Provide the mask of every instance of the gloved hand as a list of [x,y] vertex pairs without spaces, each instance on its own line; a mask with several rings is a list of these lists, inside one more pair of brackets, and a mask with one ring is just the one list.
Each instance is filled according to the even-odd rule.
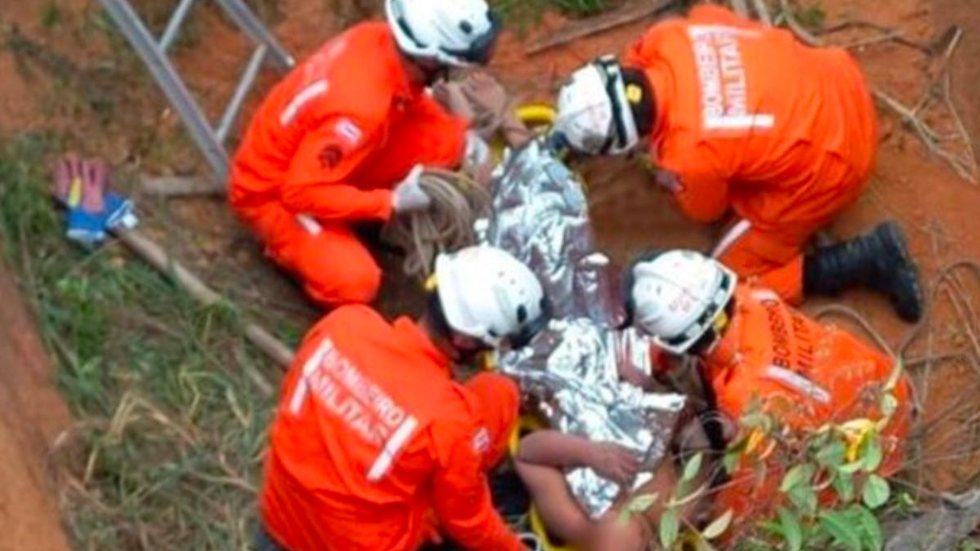
[[671,193],[677,193],[683,190],[683,186],[679,177],[675,172],[664,169],[656,169],[653,180],[657,186]]
[[428,209],[431,205],[431,199],[420,186],[421,178],[424,168],[421,164],[416,164],[406,177],[394,188],[392,196],[392,208],[397,213],[403,213],[419,211]]
[[470,130],[466,134],[466,139],[462,167],[471,174],[475,173],[491,160],[491,151],[490,147],[484,139],[475,131]]

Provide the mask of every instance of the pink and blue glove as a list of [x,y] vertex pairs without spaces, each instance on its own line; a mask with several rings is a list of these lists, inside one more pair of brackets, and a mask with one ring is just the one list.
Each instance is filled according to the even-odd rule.
[[55,167],[54,184],[54,195],[68,210],[66,236],[71,240],[91,249],[103,243],[108,236],[108,232],[115,229],[135,227],[138,221],[135,216],[132,202],[118,194],[107,190],[108,176],[104,163],[96,160],[84,160],[74,155],[68,155]]

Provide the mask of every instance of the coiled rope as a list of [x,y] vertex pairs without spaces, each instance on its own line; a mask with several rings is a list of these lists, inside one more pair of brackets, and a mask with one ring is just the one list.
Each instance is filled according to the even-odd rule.
[[432,198],[432,206],[427,210],[394,216],[384,228],[382,234],[383,240],[404,250],[406,254],[402,270],[408,275],[423,280],[431,274],[435,257],[439,252],[453,251],[476,243],[474,224],[476,220],[489,214],[490,194],[464,173],[429,168],[421,175],[420,186]]

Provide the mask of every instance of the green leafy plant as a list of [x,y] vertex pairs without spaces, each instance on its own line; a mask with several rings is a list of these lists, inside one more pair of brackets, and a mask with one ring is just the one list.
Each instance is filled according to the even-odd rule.
[[26,132],[8,140],[0,139],[0,246],[6,262],[18,272],[23,296],[34,307],[42,336],[57,363],[57,383],[77,423],[52,461],[72,483],[61,494],[65,527],[76,549],[138,549],[148,540],[155,550],[211,549],[228,551],[246,549],[253,538],[256,498],[268,425],[275,398],[246,373],[257,372],[267,378],[276,378],[279,371],[241,337],[240,314],[221,304],[203,309],[161,275],[111,244],[92,252],[82,251],[64,239],[63,219],[48,196],[50,158],[64,148],[56,136]]
[[[772,550],[795,551],[841,550],[852,551],[879,551],[884,548],[884,536],[878,516],[893,497],[891,485],[880,473],[884,460],[881,436],[899,406],[893,393],[903,370],[898,364],[886,384],[867,389],[876,401],[881,415],[878,419],[859,418],[806,430],[793,429],[765,410],[760,400],[753,400],[740,421],[741,435],[729,447],[719,463],[729,473],[752,471],[757,484],[780,482],[774,487],[773,504],[768,515],[737,534],[727,544],[741,551]],[[706,493],[706,485],[692,490],[692,485],[705,465],[704,457],[699,453],[686,462],[674,495],[666,501],[658,526],[659,546],[668,550],[714,551],[714,543],[728,532],[733,523],[734,512],[729,509],[700,529],[687,523],[681,515],[682,508]],[[659,498],[655,494],[635,497],[620,514],[622,519],[647,511]],[[910,497],[901,493],[895,501],[899,510]]]
[[[707,542],[718,538],[727,531],[733,519],[733,511],[729,510],[717,517],[700,532],[685,519],[683,513],[685,508],[705,495],[709,485],[704,481],[698,486],[698,479],[704,467],[705,459],[703,454],[698,453],[687,460],[674,493],[664,504],[664,511],[660,517],[656,529],[660,546],[664,549],[671,549],[689,542],[700,551],[709,551],[714,548]],[[646,522],[644,515],[659,499],[659,493],[636,495],[619,513],[619,521],[624,522],[632,516],[638,516]]]
[[[888,481],[879,474],[884,458],[881,435],[899,406],[893,391],[902,373],[902,366],[898,364],[886,384],[868,390],[878,392],[877,398],[881,419],[859,418],[840,423],[829,423],[814,430],[799,434],[782,425],[775,417],[764,413],[757,401],[740,423],[748,435],[729,449],[724,461],[729,473],[749,462],[756,468],[784,469],[778,490],[783,497],[772,518],[764,520],[745,539],[740,548],[751,549],[763,548],[793,551],[835,549],[854,551],[878,551],[884,547],[884,536],[876,514],[888,503],[892,493]],[[753,452],[766,445],[761,442],[770,442],[763,459]]]

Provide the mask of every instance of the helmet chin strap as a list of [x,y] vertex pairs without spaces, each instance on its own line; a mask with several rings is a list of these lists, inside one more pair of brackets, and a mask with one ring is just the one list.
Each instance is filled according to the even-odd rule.
[[[458,332],[453,331],[449,339],[449,345],[453,348],[454,354],[453,361],[458,364],[472,364],[480,354],[493,348],[478,341],[477,339],[459,334]],[[462,341],[468,341],[465,345]],[[471,345],[470,342],[475,343]]]
[[409,56],[410,61],[419,69],[423,76],[423,80],[422,84],[427,87],[432,85],[440,81],[447,80],[450,68],[449,66],[433,58],[428,58]]

